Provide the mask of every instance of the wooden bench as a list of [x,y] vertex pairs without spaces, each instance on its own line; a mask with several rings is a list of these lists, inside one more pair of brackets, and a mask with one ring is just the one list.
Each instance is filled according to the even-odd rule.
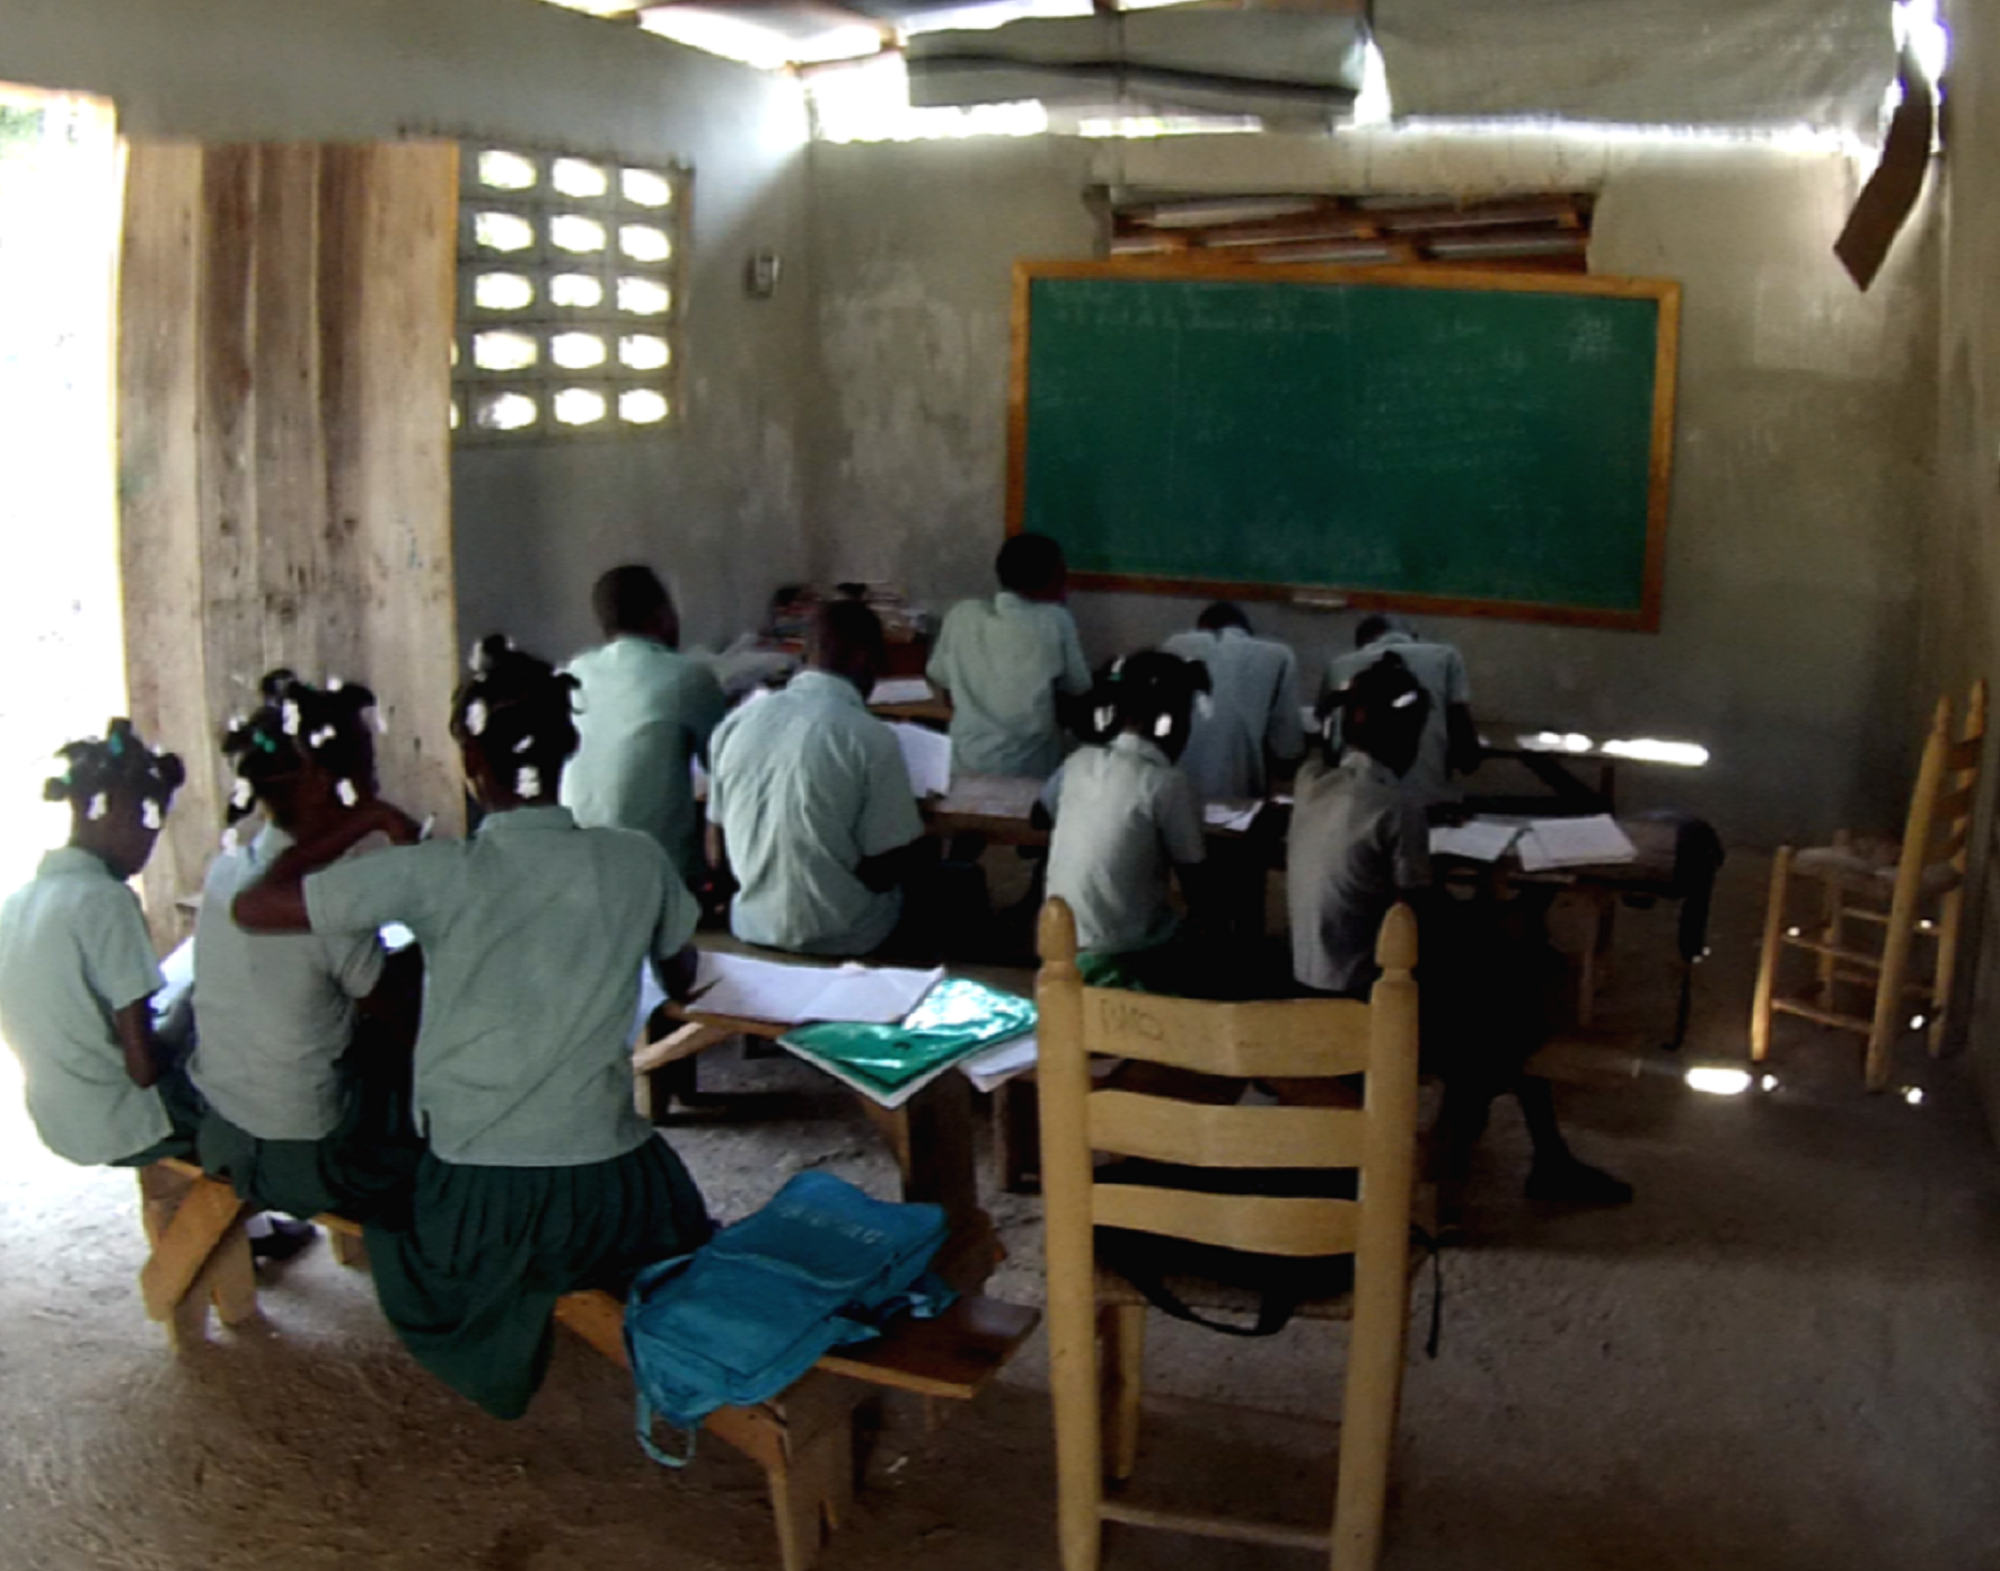
[[[720,1409],[705,1421],[704,1430],[756,1461],[765,1470],[784,1571],[807,1571],[848,1511],[855,1490],[854,1416],[881,1389],[904,1390],[931,1399],[971,1400],[993,1379],[1039,1322],[1039,1311],[968,1293],[934,1321],[898,1320],[875,1342],[838,1349],[778,1397],[757,1406]],[[139,1277],[148,1315],[167,1325],[177,1347],[204,1341],[211,1306],[225,1325],[239,1324],[258,1315],[254,1267],[245,1230],[249,1209],[230,1187],[187,1162],[169,1159],[139,1172],[144,1216],[152,1252]],[[559,1300],[555,1319],[620,1366],[629,1369],[623,1334],[623,1303],[605,1292],[585,1290]],[[983,1279],[988,1238],[950,1243],[937,1268],[950,1279],[972,1269]],[[337,1258],[354,1265],[362,1260],[360,1225],[344,1217],[323,1215],[315,1219],[330,1234]]]

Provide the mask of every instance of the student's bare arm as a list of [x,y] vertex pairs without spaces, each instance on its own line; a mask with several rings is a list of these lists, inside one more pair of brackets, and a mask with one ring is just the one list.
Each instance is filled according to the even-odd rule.
[[142,1089],[154,1087],[161,1075],[153,1029],[150,998],[140,998],[115,1012],[114,1021],[126,1071],[133,1083]]
[[423,965],[422,953],[414,944],[387,955],[381,976],[373,990],[357,1002],[359,1009],[408,1041],[414,1041],[421,1016]]
[[655,975],[667,997],[677,1002],[685,1001],[693,991],[699,960],[699,952],[691,942],[666,960],[654,960]]
[[369,835],[380,832],[397,845],[415,844],[421,837],[421,828],[414,819],[389,803],[377,799],[357,807],[323,835],[287,848],[261,879],[239,892],[231,907],[236,924],[251,932],[310,932],[310,921],[303,889],[304,878],[333,862]]
[[877,855],[863,858],[856,866],[856,876],[867,888],[877,893],[885,892],[906,883],[929,845],[926,837],[920,836],[905,845]]
[[1484,753],[1469,705],[1454,703],[1447,706],[1448,765],[1454,772],[1469,774],[1478,768]]

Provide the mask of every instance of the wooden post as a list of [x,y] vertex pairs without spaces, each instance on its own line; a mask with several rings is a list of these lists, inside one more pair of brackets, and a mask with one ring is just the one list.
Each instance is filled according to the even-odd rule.
[[1887,925],[1873,1017],[1866,1048],[1865,1079],[1868,1090],[1879,1091],[1888,1085],[1891,1051],[1904,1022],[1907,1005],[1904,986],[1935,807],[1950,742],[1950,701],[1941,698],[1933,717],[1906,826]]
[[1042,1131],[1042,1170],[1046,1225],[1050,1379],[1055,1425],[1060,1563],[1064,1571],[1097,1571],[1101,1553],[1102,1445],[1091,1201],[1091,1169],[1086,1104],[1089,1088],[1088,1058],[1084,1049],[1083,986],[1077,967],[1075,922],[1065,901],[1050,899],[1039,917],[1039,947],[1043,962],[1037,986],[1040,1051],[1037,1074]]
[[1775,852],[1767,902],[1759,967],[1755,987],[1750,1035],[1750,1053],[1753,1061],[1760,1062],[1766,1058],[1769,1050],[1775,990],[1775,979],[1783,936],[1782,932],[1794,850],[1785,845]]
[[1371,1053],[1364,1091],[1365,1126],[1361,1232],[1358,1245],[1349,1352],[1341,1419],[1341,1439],[1331,1558],[1332,1571],[1372,1571],[1378,1562],[1390,1462],[1400,1397],[1408,1317],[1408,1232],[1414,1177],[1417,1083],[1418,991],[1412,972],[1417,960],[1417,924],[1408,906],[1398,905],[1386,917],[1376,950],[1381,975],[1370,996]]

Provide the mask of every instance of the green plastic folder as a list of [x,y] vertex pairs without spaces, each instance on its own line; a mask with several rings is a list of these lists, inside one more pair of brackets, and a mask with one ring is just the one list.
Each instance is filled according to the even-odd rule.
[[962,978],[948,978],[937,985],[901,1023],[882,1025],[830,1022],[796,1027],[779,1039],[781,1045],[887,1107],[898,1107],[940,1074],[978,1051],[1035,1029],[1038,1014],[1032,1001]]

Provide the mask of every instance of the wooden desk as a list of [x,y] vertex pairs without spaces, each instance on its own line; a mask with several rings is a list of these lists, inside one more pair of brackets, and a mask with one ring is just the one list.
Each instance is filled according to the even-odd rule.
[[[1051,833],[1033,823],[1033,813],[1045,784],[1039,778],[955,773],[950,791],[942,797],[928,798],[919,805],[929,833],[947,837],[965,832],[983,835],[991,844],[1046,845]],[[1234,842],[1247,838],[1256,828],[1255,822],[1241,829],[1205,824],[1205,834],[1219,841]],[[1237,812],[1269,806],[1251,798],[1215,804]]]
[[[1531,872],[1524,870],[1512,850],[1499,863],[1489,864],[1448,856],[1438,857],[1442,876],[1462,882],[1489,881],[1500,890],[1512,884],[1573,891],[1592,908],[1580,965],[1577,1016],[1579,1025],[1591,1026],[1612,941],[1616,907],[1625,898],[1687,901],[1708,896],[1708,886],[1697,888],[1682,878],[1679,863],[1679,827],[1674,822],[1648,818],[1621,818],[1617,822],[1638,853],[1632,862],[1581,865]],[[1684,923],[1680,958],[1684,968],[1676,1026],[1669,1046],[1678,1048],[1686,1030],[1691,969],[1703,951],[1690,940]]]
[[885,720],[913,722],[941,729],[948,727],[953,713],[951,705],[941,697],[934,696],[929,699],[905,703],[872,703],[868,705],[870,712]]
[[[963,1074],[954,1069],[938,1077],[899,1108],[888,1109],[861,1093],[854,1093],[861,1108],[888,1145],[902,1175],[904,1200],[940,1204],[951,1223],[951,1236],[936,1268],[954,1286],[965,1292],[977,1291],[1002,1256],[994,1223],[978,1202],[971,1086]],[[634,1056],[634,1071],[642,1086],[641,1106],[655,1119],[665,1108],[660,1073],[738,1034],[776,1040],[791,1028],[787,1025],[715,1014],[670,1003],[669,1013],[684,1024],[666,1037],[642,1047]]]
[[[1477,796],[1478,810],[1497,813],[1527,813],[1551,816],[1584,816],[1615,812],[1616,758],[1593,743],[1580,749],[1528,745],[1528,738],[1551,734],[1550,728],[1507,722],[1492,722],[1479,725],[1483,757],[1517,762],[1550,790],[1549,798]],[[1594,766],[1594,782],[1583,773]]]

